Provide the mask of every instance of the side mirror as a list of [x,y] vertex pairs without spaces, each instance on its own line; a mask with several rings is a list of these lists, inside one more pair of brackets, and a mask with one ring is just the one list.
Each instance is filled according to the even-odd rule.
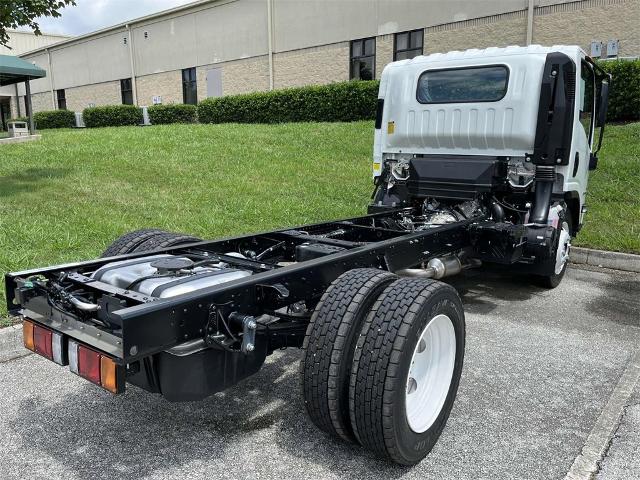
[[595,127],[604,127],[606,122],[607,113],[608,107],[609,87],[609,83],[603,81],[601,85],[601,90],[599,100],[596,122]]

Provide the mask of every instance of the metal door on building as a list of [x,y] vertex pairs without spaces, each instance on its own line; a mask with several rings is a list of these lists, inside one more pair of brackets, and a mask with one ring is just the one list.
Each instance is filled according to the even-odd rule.
[[206,77],[207,83],[207,97],[218,97],[222,96],[222,68],[214,68],[207,71]]

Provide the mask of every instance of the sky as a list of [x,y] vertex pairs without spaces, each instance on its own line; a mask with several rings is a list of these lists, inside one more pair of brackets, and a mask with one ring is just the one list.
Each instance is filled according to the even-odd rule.
[[39,17],[38,22],[43,33],[51,33],[69,35],[80,35],[129,20],[192,2],[194,0],[76,0],[76,7],[70,6],[61,10],[62,17],[56,18]]

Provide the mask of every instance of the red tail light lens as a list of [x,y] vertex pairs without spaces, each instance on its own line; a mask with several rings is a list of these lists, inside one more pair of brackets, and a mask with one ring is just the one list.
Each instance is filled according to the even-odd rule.
[[34,330],[33,337],[34,335],[35,352],[53,361],[52,338],[52,331],[44,328],[34,324]]
[[78,367],[79,375],[92,382],[98,385],[101,385],[100,379],[101,379],[100,359],[101,355],[100,354],[81,345],[78,346]]

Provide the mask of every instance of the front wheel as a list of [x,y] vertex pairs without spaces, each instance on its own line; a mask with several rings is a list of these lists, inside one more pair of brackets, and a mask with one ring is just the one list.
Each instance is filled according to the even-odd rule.
[[550,274],[538,276],[541,286],[551,289],[559,286],[566,272],[568,266],[570,254],[572,234],[571,216],[567,211],[565,217],[562,221],[562,226],[558,236],[558,243],[555,251],[555,255]]

